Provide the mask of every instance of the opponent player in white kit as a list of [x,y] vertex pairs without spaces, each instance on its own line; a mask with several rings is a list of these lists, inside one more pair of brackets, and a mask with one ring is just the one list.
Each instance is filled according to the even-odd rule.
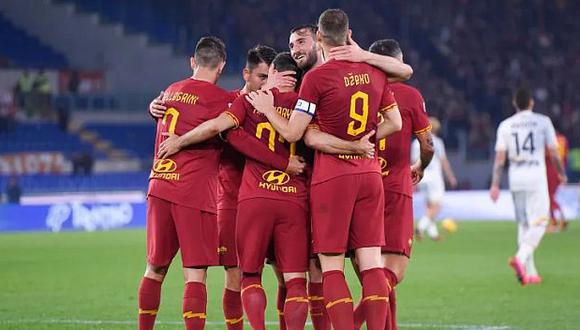
[[[434,240],[439,240],[440,238],[436,222],[437,216],[441,209],[445,188],[445,184],[443,174],[444,173],[448,181],[449,185],[453,188],[457,185],[457,181],[447,158],[444,143],[437,135],[440,129],[440,123],[436,117],[429,117],[431,123],[432,129],[434,149],[434,155],[431,162],[424,172],[424,176],[422,180],[419,184],[419,189],[425,193],[427,208],[425,213],[419,221],[416,230],[416,235],[417,239],[421,239],[426,232],[429,237]],[[415,140],[412,146],[412,160],[415,161],[419,158],[419,142]]]
[[546,171],[545,152],[546,147],[563,183],[568,181],[557,150],[557,141],[554,128],[549,117],[532,112],[534,104],[530,91],[526,89],[519,89],[514,96],[513,103],[517,110],[515,114],[501,122],[497,131],[496,152],[490,196],[494,202],[498,199],[500,192],[499,188],[503,168],[507,159],[509,159],[509,185],[514,202],[516,218],[518,225],[518,249],[516,255],[509,259],[509,264],[513,269],[519,282],[523,285],[540,283],[541,279],[534,264],[534,252],[542,238],[549,220],[549,200]]

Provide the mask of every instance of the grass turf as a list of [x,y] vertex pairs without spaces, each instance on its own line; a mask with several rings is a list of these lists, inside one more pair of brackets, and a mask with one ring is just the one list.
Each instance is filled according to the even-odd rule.
[[[536,255],[536,263],[544,280],[543,285],[521,288],[507,264],[507,258],[515,252],[515,225],[510,222],[461,222],[457,233],[447,236],[443,242],[424,241],[415,243],[413,258],[405,280],[398,288],[398,318],[402,329],[574,329],[580,329],[580,264],[578,257],[580,250],[580,231],[574,222],[568,232],[546,235]],[[145,233],[141,230],[103,232],[31,233],[0,234],[0,329],[136,329],[136,291],[145,263]],[[179,260],[177,258],[163,287],[158,329],[184,329],[181,320],[181,298],[183,286]],[[219,268],[212,268],[208,275],[208,329],[223,329],[221,299],[224,272]],[[264,283],[269,300],[267,320],[275,321],[275,280],[268,268],[264,275]],[[348,273],[354,297],[358,297],[359,291],[353,273]]]

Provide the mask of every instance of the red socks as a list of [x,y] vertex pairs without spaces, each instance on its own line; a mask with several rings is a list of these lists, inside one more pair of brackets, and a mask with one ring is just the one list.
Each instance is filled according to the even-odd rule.
[[284,286],[279,285],[278,287],[277,294],[277,310],[279,321],[279,329],[281,330],[285,330],[286,328],[286,324],[284,314],[284,309],[286,298],[287,293],[286,291],[286,287]]
[[387,325],[389,330],[394,330],[398,329],[397,325],[396,316],[396,296],[395,287],[398,283],[398,279],[395,273],[388,268],[384,268],[384,272],[387,279],[387,284],[389,287],[390,292],[389,295],[389,318],[387,321]]
[[143,277],[138,290],[138,305],[139,309],[138,314],[138,330],[149,330],[153,329],[160,302],[161,287],[162,283],[147,277]]
[[370,330],[381,330],[385,329],[388,312],[388,301],[389,291],[385,277],[385,271],[381,268],[373,268],[361,272],[362,282],[363,286],[362,299],[361,303],[363,308],[367,323],[367,328]]
[[183,298],[183,316],[185,323],[186,330],[193,330],[204,329],[206,317],[207,295],[205,283],[198,282],[187,282],[185,285],[185,290]]
[[244,311],[245,311],[249,322],[253,330],[265,330],[265,320],[266,298],[265,293],[261,284],[261,274],[244,274],[242,280],[242,289],[241,294]]
[[310,316],[315,330],[330,330],[330,323],[324,302],[323,287],[323,283],[314,283],[310,282],[308,285],[308,289],[310,309]]
[[243,312],[241,296],[240,292],[230,290],[226,288],[223,294],[223,308],[224,314],[227,330],[243,330]]
[[306,290],[306,278],[295,278],[286,282],[286,289],[287,291],[284,308],[284,316],[287,330],[299,330],[304,329],[308,313],[308,298]]
[[352,330],[354,327],[352,298],[342,271],[335,270],[333,271],[328,271],[323,273],[323,284],[324,300],[329,317],[333,327],[336,330]]

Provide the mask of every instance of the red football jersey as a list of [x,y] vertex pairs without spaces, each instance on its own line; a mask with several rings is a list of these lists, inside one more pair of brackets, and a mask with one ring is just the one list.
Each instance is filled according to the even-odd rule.
[[162,133],[169,132],[182,135],[206,121],[216,117],[225,110],[232,101],[232,97],[230,93],[213,84],[189,78],[172,84],[165,91],[163,101],[168,108],[162,120],[158,120],[155,147],[155,154],[153,166],[150,176],[148,194],[174,203],[191,207],[208,212],[216,213],[216,198],[218,174],[218,168],[222,144],[218,137],[204,142],[190,146],[173,155],[167,159],[157,159],[156,155],[160,144],[165,138]]
[[422,96],[416,88],[402,83],[396,83],[390,85],[399,109],[402,119],[402,130],[392,134],[378,142],[378,155],[382,173],[384,190],[399,193],[412,197],[412,184],[410,166],[410,158],[411,144],[413,135],[428,131],[431,127],[428,116],[425,109],[425,104]]
[[[309,71],[305,76],[300,89],[299,99],[294,110],[305,112],[314,116],[314,123],[320,130],[345,140],[353,141],[359,139],[370,131],[376,129],[378,124],[378,113],[396,107],[396,102],[389,88],[386,75],[378,69],[365,63],[356,63],[343,61],[331,60]],[[344,175],[375,172],[380,174],[380,168],[377,158],[371,159],[355,155],[340,155],[326,154],[316,150],[312,184],[323,182],[336,177]]]
[[[269,166],[248,158],[245,166],[238,198],[239,201],[254,198],[268,198],[295,202],[302,206],[306,206],[307,198],[307,191],[306,178],[302,176],[293,176]],[[256,138],[269,148],[272,152],[286,158],[295,152],[295,145],[287,143],[282,136],[278,134],[265,116],[254,109],[250,103],[242,96],[235,100],[228,113],[234,120],[241,127],[248,133],[255,134]],[[289,119],[297,99],[297,94],[293,92],[283,93],[273,89],[274,104],[279,114]]]
[[[556,167],[552,162],[549,152],[546,149],[545,163],[546,161],[547,177],[549,186],[556,186],[560,184],[560,179]],[[557,135],[558,147],[558,152],[559,156],[564,168],[566,168],[568,159],[568,154],[569,150],[567,138],[561,133],[557,132],[556,137]]]

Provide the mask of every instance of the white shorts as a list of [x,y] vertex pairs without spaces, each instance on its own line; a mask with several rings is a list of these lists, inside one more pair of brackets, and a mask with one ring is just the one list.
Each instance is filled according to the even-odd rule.
[[547,225],[549,218],[549,212],[550,202],[547,188],[538,190],[528,191],[512,191],[512,195],[514,203],[516,219],[519,223],[524,223],[531,227],[540,225],[543,226]]
[[419,185],[420,190],[425,193],[425,197],[428,202],[433,203],[438,203],[438,204],[442,203],[445,191],[445,186],[443,180],[430,180],[426,181],[422,181]]

